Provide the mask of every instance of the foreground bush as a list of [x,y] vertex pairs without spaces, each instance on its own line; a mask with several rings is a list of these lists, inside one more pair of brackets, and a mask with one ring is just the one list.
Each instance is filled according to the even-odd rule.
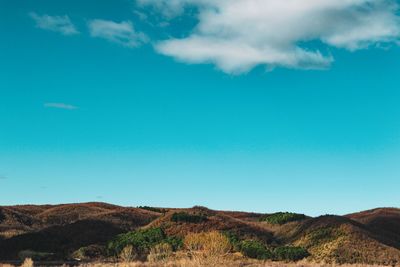
[[231,244],[226,236],[216,231],[211,232],[193,233],[186,236],[184,240],[184,248],[189,251],[190,258],[200,266],[221,266],[222,262],[224,258],[231,250]]
[[171,221],[176,222],[196,223],[199,223],[207,221],[207,217],[203,215],[191,214],[190,214],[186,212],[176,212],[178,213],[174,213],[171,218]]
[[265,221],[272,224],[277,224],[281,225],[289,222],[302,220],[307,218],[306,217],[304,214],[300,214],[287,212],[280,212],[269,215],[264,216],[259,220],[261,221]]
[[297,261],[307,257],[310,255],[307,250],[301,247],[283,246],[285,247],[268,248],[265,244],[260,241],[256,240],[240,240],[237,235],[231,232],[225,232],[224,234],[228,239],[232,245],[234,250],[240,252],[245,256],[249,258],[264,260],[271,259],[271,260],[288,261]]
[[184,246],[188,251],[202,252],[209,256],[221,256],[225,255],[230,252],[232,247],[227,237],[224,235],[216,231],[211,232],[193,233],[187,235],[184,240]]
[[272,259],[273,255],[271,251],[267,248],[260,241],[252,240],[244,240],[239,243],[238,247],[240,252],[245,256],[251,258],[262,260]]
[[135,249],[138,254],[144,254],[149,251],[151,247],[162,242],[166,238],[164,232],[159,228],[150,228],[152,229],[141,230],[118,235],[115,239],[108,244],[108,248],[111,253],[115,255],[119,255],[123,249],[129,245]]
[[182,240],[176,237],[167,237],[161,228],[149,228],[151,229],[139,230],[136,231],[118,235],[115,239],[108,243],[108,248],[109,254],[114,255],[119,255],[126,246],[131,246],[140,259],[146,258],[152,247],[156,246],[157,244],[164,243],[169,243],[174,251],[180,248],[182,244]]
[[283,247],[279,247],[273,250],[274,259],[280,261],[297,261],[305,258],[309,256],[310,255],[307,250],[301,247],[294,247],[287,246]]
[[233,251],[240,251],[240,245],[241,241],[238,236],[234,233],[230,231],[225,231],[222,233],[226,236],[230,243]]

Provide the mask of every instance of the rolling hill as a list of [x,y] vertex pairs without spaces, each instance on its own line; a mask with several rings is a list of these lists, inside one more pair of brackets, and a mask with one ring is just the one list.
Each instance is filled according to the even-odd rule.
[[397,248],[400,249],[400,209],[392,208],[380,208],[352,214],[346,215],[346,217],[361,223],[365,225],[372,231],[377,235],[382,237],[387,240],[388,244]]
[[73,252],[81,248],[93,246],[103,248],[119,234],[138,230],[161,229],[166,236],[181,238],[190,233],[217,231],[232,235],[239,240],[254,240],[263,244],[266,248],[273,249],[279,247],[301,247],[308,250],[310,260],[337,263],[362,263],[392,265],[400,262],[400,209],[382,208],[340,216],[327,215],[314,218],[296,214],[286,213],[267,214],[227,211],[218,211],[198,206],[186,209],[144,207],[140,208],[124,207],[103,203],[88,203],[53,205],[28,205],[0,207],[0,260],[15,260],[22,251],[35,251],[46,253],[52,259],[63,259],[70,258]]

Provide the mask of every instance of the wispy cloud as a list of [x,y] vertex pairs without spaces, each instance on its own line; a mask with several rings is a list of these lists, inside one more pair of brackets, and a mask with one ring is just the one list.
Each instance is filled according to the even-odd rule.
[[78,34],[79,32],[71,21],[69,17],[67,15],[61,16],[60,16],[38,15],[37,13],[33,12],[32,11],[29,15],[36,23],[36,27],[46,30],[57,32],[61,33],[65,35],[71,35]]
[[46,103],[45,102],[44,107],[49,108],[53,108],[69,110],[73,110],[78,109],[78,107],[73,105],[62,103]]
[[352,51],[363,49],[382,43],[398,43],[400,35],[400,29],[399,6],[396,0],[294,0],[163,0],[136,0],[143,5],[153,5],[167,16],[183,14],[190,16],[194,12],[185,14],[185,10],[194,10],[188,6],[197,8],[197,16],[198,24],[189,35],[183,38],[171,38],[160,42],[155,46],[158,52],[188,63],[213,63],[220,69],[228,73],[239,73],[246,72],[258,65],[265,65],[269,67],[277,66],[291,68],[311,69],[328,67],[333,61],[332,55],[321,52],[310,44],[315,41],[320,44],[319,49],[327,50],[331,47],[340,48]]
[[131,21],[123,21],[119,23],[117,22],[106,20],[96,19],[88,22],[88,26],[91,36],[105,39],[112,42],[119,44],[123,46],[132,48],[137,47],[148,41],[148,37],[144,33],[138,32],[135,30]]

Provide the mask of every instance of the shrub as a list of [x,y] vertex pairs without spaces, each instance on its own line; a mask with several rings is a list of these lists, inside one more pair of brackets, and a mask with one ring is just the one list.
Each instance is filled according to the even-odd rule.
[[151,211],[159,213],[164,213],[168,210],[159,208],[147,206],[139,206],[136,208],[138,208]]
[[79,249],[74,252],[73,252],[71,256],[76,259],[85,260],[100,258],[106,256],[105,246],[95,245],[90,245],[88,246],[79,248]]
[[321,239],[326,237],[330,237],[332,234],[332,228],[328,227],[324,228],[319,228],[313,231],[311,234],[314,239]]
[[118,235],[115,239],[108,243],[108,253],[112,255],[119,255],[126,246],[131,245],[138,257],[142,259],[146,257],[149,252],[150,252],[151,248],[161,243],[167,243],[171,246],[174,251],[182,247],[182,239],[175,237],[167,237],[164,232],[161,228],[151,228],[149,229],[139,230]]
[[176,251],[182,248],[183,246],[183,242],[182,238],[174,236],[170,237],[165,238],[164,242],[169,244],[172,248],[173,251]]
[[274,258],[272,252],[263,245],[260,241],[252,240],[245,240],[240,242],[239,247],[240,252],[245,256],[251,258],[263,260],[270,259]]
[[335,234],[334,235],[334,230],[330,227],[322,227],[324,228],[319,228],[309,233],[309,237],[312,244],[318,244],[322,242],[328,241],[333,239]]
[[233,250],[238,251],[240,251],[240,245],[241,241],[236,234],[230,231],[226,231],[222,233],[227,237],[231,245]]
[[306,218],[307,217],[303,214],[301,214],[286,212],[280,212],[276,213],[264,216],[260,218],[260,221],[265,221],[272,224],[277,224],[281,225],[289,222],[302,220]]
[[176,212],[178,213],[174,213],[171,218],[171,221],[176,222],[180,222],[195,223],[199,223],[207,221],[207,217],[204,215],[190,214],[186,212]]
[[124,248],[129,245],[133,246],[138,254],[142,255],[147,254],[151,247],[157,244],[162,242],[166,237],[163,231],[159,228],[149,228],[151,229],[140,230],[123,234],[118,235],[113,241],[109,242],[108,247],[109,253],[115,255],[119,255]]
[[224,258],[231,250],[231,244],[226,236],[216,231],[211,232],[193,233],[187,235],[184,240],[184,246],[189,252],[189,254],[193,262],[198,266],[223,266],[222,262]]
[[272,259],[276,260],[297,261],[307,257],[310,255],[307,250],[301,247],[294,247],[288,246],[282,247],[278,247],[274,249],[268,249],[262,242],[254,240],[240,240],[237,235],[228,231],[224,233],[232,245],[234,250],[240,252],[244,255],[250,258],[261,259]]
[[260,259],[272,259],[273,255],[271,251],[260,241],[256,240],[242,240],[234,233],[228,231],[224,233],[230,242],[234,250],[237,251],[241,252],[244,256],[251,258]]
[[184,240],[184,244],[185,248],[191,251],[203,252],[207,254],[207,256],[221,256],[227,254],[231,249],[231,244],[226,236],[216,231],[211,232],[193,233],[187,235]]
[[172,247],[170,244],[166,243],[161,243],[151,248],[151,249],[149,254],[147,258],[149,262],[157,262],[164,261],[170,258],[173,252]]
[[307,250],[301,247],[297,247],[285,246],[283,247],[279,247],[274,249],[273,253],[274,257],[275,260],[286,261],[297,261],[307,257],[310,255]]

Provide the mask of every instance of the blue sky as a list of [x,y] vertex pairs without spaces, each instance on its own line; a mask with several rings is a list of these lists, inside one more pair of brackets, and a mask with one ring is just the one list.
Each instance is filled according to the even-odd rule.
[[[144,205],[183,207],[203,205],[213,208],[268,212],[286,210],[315,215],[329,213],[339,214],[382,206],[399,206],[400,168],[400,93],[399,89],[400,51],[398,44],[400,28],[396,2],[376,0],[346,0],[331,12],[331,5],[320,6],[311,0],[306,0],[301,7],[273,5],[278,0],[268,0],[256,10],[270,12],[273,7],[284,19],[253,15],[252,28],[241,29],[236,18],[251,16],[245,12],[233,18],[229,15],[240,10],[248,10],[224,0],[217,4],[207,1],[183,0],[155,2],[151,0],[52,1],[48,0],[0,1],[0,204],[51,203],[102,201],[131,206]],[[303,20],[310,15],[320,23],[317,29]],[[337,19],[352,26],[326,26]],[[270,29],[270,24],[281,26],[278,35]],[[260,4],[260,0],[251,0],[246,3]],[[258,27],[267,33],[260,37]]]

